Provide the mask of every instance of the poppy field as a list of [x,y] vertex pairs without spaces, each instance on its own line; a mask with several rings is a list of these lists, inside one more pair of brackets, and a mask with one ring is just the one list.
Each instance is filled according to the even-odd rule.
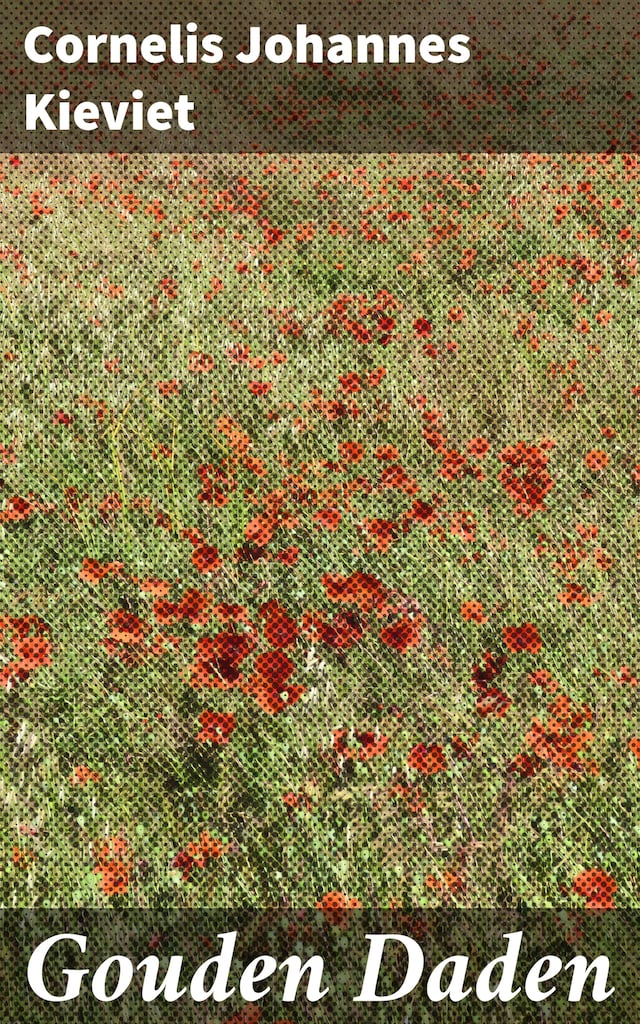
[[0,509],[1,863],[4,906],[29,907],[347,907],[635,907],[638,903],[640,456],[639,430],[640,162],[635,156],[572,154],[110,156],[2,157],[0,164]]

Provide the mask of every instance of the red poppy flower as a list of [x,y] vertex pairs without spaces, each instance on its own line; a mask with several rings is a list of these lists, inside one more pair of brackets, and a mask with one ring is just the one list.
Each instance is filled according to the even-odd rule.
[[357,909],[362,907],[362,903],[357,899],[347,897],[344,893],[336,891],[332,891],[325,894],[316,904],[316,908],[322,911],[325,918],[329,924],[339,927],[344,927],[349,921],[349,910]]
[[263,630],[265,639],[271,647],[280,649],[292,646],[298,637],[298,630],[295,620],[289,616],[285,608],[276,601],[269,601],[259,609],[259,615],[265,619]]
[[587,706],[577,707],[566,694],[560,694],[548,705],[549,715],[546,724],[534,717],[531,727],[525,737],[527,745],[531,748],[540,762],[552,765],[556,768],[574,774],[584,774],[587,770],[592,774],[597,774],[597,765],[584,759],[583,754],[589,747],[593,739],[593,734],[587,727],[594,715]]
[[292,685],[287,682],[295,671],[295,664],[280,650],[276,649],[262,652],[255,658],[255,674],[243,687],[244,691],[253,695],[262,709],[268,713],[273,714],[279,713],[297,702],[305,691],[305,687]]
[[178,853],[171,862],[171,867],[181,869],[183,881],[189,881],[193,868],[205,869],[211,861],[219,858],[226,850],[220,841],[212,837],[208,831],[202,831],[198,842],[189,842],[187,847]]
[[384,487],[397,489],[409,495],[417,493],[419,489],[418,483],[413,477],[409,476],[400,464],[396,463],[385,467],[381,473],[379,483],[380,487]]
[[326,616],[322,613],[306,612],[303,618],[302,627],[305,635],[341,653],[350,649],[360,642],[365,631],[365,626],[356,614],[347,612],[336,614],[331,621],[327,621]]
[[424,318],[415,319],[413,326],[416,333],[419,337],[428,337],[432,332],[432,324]]
[[264,242],[268,245],[276,246],[284,237],[285,231],[276,227],[269,226],[263,229]]
[[321,509],[314,513],[312,517],[317,528],[323,528],[330,532],[335,532],[338,528],[342,520],[342,515],[339,509],[335,507],[330,507],[325,509]]
[[351,372],[339,377],[340,389],[346,393],[356,393],[361,391],[361,380],[359,374]]
[[613,909],[615,905],[614,899],[617,888],[617,884],[614,878],[600,869],[585,869],[577,876],[572,885],[572,891],[584,897],[586,901],[586,909]]
[[295,665],[291,659],[280,650],[270,650],[260,653],[255,660],[255,671],[263,680],[276,686],[284,685],[287,681],[295,672]]
[[518,626],[511,626],[503,628],[503,638],[506,646],[511,652],[516,653],[525,651],[531,653],[538,653],[542,648],[542,641],[536,627],[532,624],[528,622]]
[[275,526],[269,517],[264,515],[258,515],[245,526],[245,537],[250,541],[264,548],[271,540],[275,531]]
[[385,367],[379,367],[367,374],[367,387],[374,388],[378,387],[388,372]]
[[157,382],[157,386],[159,393],[162,397],[173,397],[179,393],[181,386],[180,382],[175,379]]
[[17,684],[27,681],[30,674],[28,670],[20,666],[19,662],[14,660],[10,661],[0,669],[0,688],[5,689],[9,689],[14,688]]
[[551,673],[545,669],[541,669],[530,674],[528,678],[531,685],[540,687],[549,693],[553,693],[557,691],[559,685],[557,681],[553,679]]
[[310,811],[314,808],[312,802],[309,796],[302,790],[297,792],[293,791],[288,791],[284,793],[282,799],[286,805],[294,810],[301,809],[306,811]]
[[217,745],[224,745],[229,742],[231,734],[236,726],[235,718],[233,714],[217,712],[206,710],[200,714],[199,719],[202,728],[196,736],[196,740],[200,742],[210,742]]
[[485,717],[489,715],[494,715],[499,718],[503,717],[507,712],[513,703],[510,697],[503,691],[497,687],[488,687],[480,691],[476,699],[476,711],[481,717]]
[[549,460],[542,447],[528,446],[521,442],[514,446],[506,447],[497,457],[506,465],[498,475],[498,479],[515,504],[514,513],[527,517],[538,511],[546,510],[545,499],[555,485],[546,468]]
[[534,754],[529,754],[521,752],[508,764],[507,769],[510,773],[519,774],[521,777],[528,778],[534,777],[542,767],[542,763],[538,757]]
[[479,739],[479,734],[477,733],[466,743],[461,737],[454,735],[451,740],[451,746],[454,757],[458,760],[472,760],[474,755],[472,749]]
[[381,581],[374,574],[366,574],[358,571],[347,577],[340,574],[325,574],[321,581],[326,590],[327,596],[331,601],[355,605],[365,615],[374,610],[380,615],[385,614],[387,607],[387,593]]
[[37,510],[37,506],[32,502],[19,496],[13,496],[7,499],[6,509],[0,513],[0,521],[20,521],[26,519]]
[[51,653],[51,642],[48,638],[40,636],[17,640],[14,640],[14,652],[20,663],[20,667],[30,672],[41,666],[48,666],[52,664]]
[[178,613],[181,617],[185,618],[194,623],[203,624],[207,622],[209,618],[209,610],[211,603],[211,599],[206,595],[194,589],[187,589],[178,605]]
[[228,631],[219,633],[213,637],[201,637],[196,644],[195,659],[190,679],[190,685],[195,688],[206,687],[216,687],[222,689],[231,689],[240,676],[240,665],[253,648],[253,639],[250,634]]
[[488,617],[485,613],[482,603],[476,600],[470,600],[462,603],[461,608],[461,616],[466,621],[472,621],[481,624],[488,622]]
[[376,458],[382,461],[392,461],[400,459],[400,453],[397,447],[391,444],[386,444],[378,447],[375,452]]
[[467,453],[477,459],[482,459],[487,453],[490,447],[489,441],[483,437],[474,437],[467,444]]
[[419,499],[415,499],[411,507],[405,515],[405,522],[409,523],[413,522],[420,523],[427,525],[432,525],[437,522],[439,515],[438,510],[434,504],[430,504]]
[[161,280],[159,288],[168,299],[172,300],[177,298],[179,285],[177,281],[170,277],[166,277]]
[[365,761],[384,753],[387,747],[389,738],[372,730],[368,731],[362,731],[354,730],[353,735],[353,743],[360,746],[348,746],[348,729],[338,729],[333,731],[333,751],[348,760],[356,760]]
[[123,609],[117,609],[106,614],[107,624],[112,640],[127,643],[141,643],[150,630],[150,625],[135,615]]
[[500,675],[508,660],[506,655],[497,656],[488,651],[483,657],[484,665],[477,664],[473,666],[472,673],[476,695],[476,711],[482,718],[491,714],[502,717],[506,714],[512,703],[511,698],[499,688],[493,685],[494,680]]
[[127,894],[133,869],[133,851],[124,837],[115,836],[102,843],[96,843],[95,856],[97,864],[93,872],[101,875],[100,887],[107,896]]
[[392,625],[387,626],[382,629],[380,633],[380,639],[385,645],[394,649],[403,654],[412,648],[416,647],[420,642],[421,637],[419,629],[413,621],[404,615],[399,621]]
[[68,413],[61,409],[58,409],[52,417],[52,421],[53,425],[71,426],[75,420],[73,414]]
[[472,671],[473,679],[477,687],[483,687],[494,681],[501,673],[507,663],[507,654],[493,654],[488,649],[482,657],[484,664],[482,667],[478,665],[474,665]]
[[199,572],[203,573],[218,572],[222,567],[222,561],[219,555],[218,549],[214,546],[205,544],[201,544],[194,548],[191,555],[191,561]]
[[436,744],[426,745],[421,743],[414,747],[410,752],[407,759],[409,767],[420,772],[420,773],[430,775],[447,770],[446,756],[442,747]]
[[207,373],[212,371],[215,366],[215,361],[211,355],[197,351],[192,351],[189,356],[188,365],[188,370],[193,373]]
[[272,382],[264,382],[252,381],[248,383],[248,388],[252,395],[259,397],[265,396],[269,393],[273,386]]
[[390,520],[365,518],[362,523],[362,527],[367,533],[371,539],[371,543],[366,546],[370,549],[372,547],[377,551],[382,552],[386,552],[392,543],[397,537],[397,524]]
[[100,774],[85,765],[80,765],[73,768],[72,774],[69,778],[70,785],[79,786],[83,788],[90,782],[99,783],[102,778]]
[[365,454],[365,450],[362,444],[355,442],[343,442],[338,445],[339,456],[342,462],[349,463],[357,463],[361,461]]
[[597,598],[590,594],[585,586],[574,581],[569,581],[566,586],[564,591],[559,592],[556,596],[560,603],[566,606],[573,604],[578,604],[587,607],[595,602]]
[[246,543],[234,551],[234,557],[237,562],[255,563],[261,560],[269,560],[269,553],[266,547],[250,543]]
[[82,566],[79,572],[79,578],[85,582],[95,585],[108,575],[111,574],[118,575],[123,570],[123,564],[114,562],[104,563],[86,557],[82,562]]
[[440,469],[440,475],[447,480],[452,481],[465,475],[468,470],[467,458],[461,453],[453,449],[443,451],[443,460]]
[[289,546],[289,547],[282,549],[276,553],[276,559],[285,565],[292,566],[297,564],[299,558],[300,550],[297,546]]
[[609,455],[605,451],[593,449],[586,453],[584,460],[585,464],[590,471],[595,473],[606,469],[610,461]]

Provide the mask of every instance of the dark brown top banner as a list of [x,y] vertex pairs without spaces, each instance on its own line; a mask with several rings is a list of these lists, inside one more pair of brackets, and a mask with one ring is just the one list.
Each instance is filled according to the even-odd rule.
[[551,0],[535,0],[514,8],[510,2],[477,3],[385,4],[364,0],[346,5],[310,3],[222,3],[98,5],[65,1],[6,8],[0,59],[0,150],[7,152],[303,152],[468,152],[637,151],[640,147],[639,3]]

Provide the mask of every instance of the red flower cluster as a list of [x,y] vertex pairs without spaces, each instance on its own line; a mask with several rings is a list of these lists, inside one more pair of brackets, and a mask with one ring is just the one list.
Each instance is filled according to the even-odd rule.
[[412,619],[407,615],[402,615],[396,622],[383,628],[380,633],[380,640],[387,646],[403,654],[419,645],[421,640],[420,625],[423,618]]
[[333,734],[333,751],[335,755],[348,761],[356,760],[366,761],[383,754],[386,750],[389,741],[389,737],[381,733],[371,730],[367,731],[340,729],[334,729]]
[[94,856],[97,862],[93,872],[101,875],[100,887],[105,895],[123,895],[127,893],[132,878],[133,866],[133,852],[127,840],[122,836],[116,836],[104,841],[97,841],[94,845]]
[[549,717],[545,724],[535,717],[525,738],[527,752],[519,755],[511,765],[511,770],[525,776],[532,776],[538,773],[546,764],[575,775],[587,773],[597,774],[598,769],[594,762],[584,760],[584,753],[589,747],[593,739],[593,733],[587,728],[593,717],[593,713],[587,706],[577,707],[566,694],[560,694],[548,705]]
[[182,881],[190,881],[193,868],[204,869],[213,861],[219,859],[225,851],[223,844],[218,840],[213,838],[208,831],[202,831],[199,840],[188,844],[186,848],[179,851],[170,863],[172,868],[182,870]]
[[495,655],[488,651],[483,657],[484,665],[474,665],[472,671],[474,685],[473,687],[477,695],[476,700],[476,711],[482,718],[492,714],[502,718],[509,709],[512,703],[511,698],[502,690],[494,684],[494,680],[500,676],[508,660],[506,655]]
[[331,891],[322,896],[316,903],[316,908],[322,911],[327,922],[332,925],[339,927],[345,927],[348,923],[350,910],[358,909],[362,907],[362,903],[356,898],[350,898],[343,893],[338,891]]
[[254,695],[261,709],[270,714],[275,714],[283,711],[297,702],[305,692],[305,686],[290,684],[288,681],[295,672],[295,665],[291,659],[279,649],[261,652],[256,658],[254,665],[254,674],[249,681],[246,691]]
[[189,685],[197,689],[204,687],[211,688],[215,687],[224,690],[230,689],[240,681],[240,665],[248,656],[255,646],[255,638],[251,632],[237,632],[232,629],[210,636],[201,637],[196,644],[195,659],[190,672]]
[[515,445],[506,447],[497,456],[505,465],[498,475],[498,479],[514,503],[514,513],[529,518],[534,512],[546,510],[545,499],[556,484],[546,469],[549,459],[544,449],[534,445],[528,446],[522,441]]
[[584,869],[575,879],[572,886],[572,891],[583,897],[586,902],[586,909],[592,910],[613,909],[615,905],[614,898],[618,887],[614,878],[600,869]]
[[429,775],[447,771],[447,763],[445,753],[442,747],[436,744],[427,745],[420,743],[411,750],[408,756],[407,761],[409,767],[423,774]]
[[542,642],[538,630],[533,624],[527,622],[518,626],[508,626],[503,629],[503,639],[506,646],[511,653],[525,652],[537,654],[542,648]]
[[231,734],[236,727],[236,723],[234,715],[229,713],[215,712],[210,710],[205,710],[199,716],[199,721],[202,728],[196,736],[197,742],[210,742],[216,745],[225,745],[229,742]]
[[14,656],[5,662],[0,669],[0,688],[11,689],[19,683],[26,682],[38,668],[52,665],[52,646],[50,638],[50,627],[36,616],[0,617],[0,645],[10,641]]

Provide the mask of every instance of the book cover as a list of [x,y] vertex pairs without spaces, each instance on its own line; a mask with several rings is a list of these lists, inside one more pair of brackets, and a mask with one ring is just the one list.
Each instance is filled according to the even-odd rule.
[[632,8],[618,3],[442,4],[406,7],[363,1],[321,10],[311,5],[28,4],[5,12],[0,71],[0,541],[2,989],[13,1020],[217,1020],[242,1024],[336,1020],[587,1020],[637,1019],[638,773],[640,764],[638,595],[640,466],[638,45]]

